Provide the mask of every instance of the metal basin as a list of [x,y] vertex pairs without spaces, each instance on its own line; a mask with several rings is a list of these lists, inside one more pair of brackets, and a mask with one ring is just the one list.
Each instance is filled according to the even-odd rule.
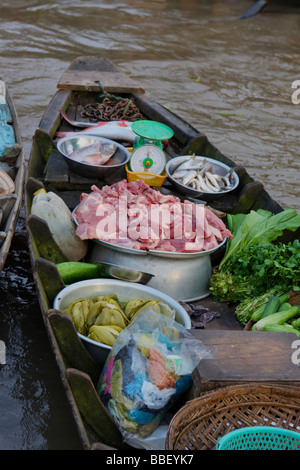
[[[53,309],[62,310],[68,307],[68,305],[78,298],[94,298],[100,295],[115,293],[121,302],[125,302],[131,299],[138,298],[147,300],[158,299],[165,303],[175,311],[175,320],[187,329],[191,329],[191,321],[189,316],[183,307],[177,302],[162,292],[147,286],[110,279],[96,279],[92,280],[88,280],[75,283],[65,288],[57,294],[53,304]],[[81,334],[77,333],[83,342],[85,346],[97,363],[103,365],[112,347],[105,344],[97,342],[86,337]]]
[[[126,166],[124,165],[130,160],[130,153],[126,148],[117,142],[101,137],[88,135],[85,132],[84,135],[73,136],[60,139],[57,144],[57,148],[71,169],[82,176],[94,178],[100,178],[105,177],[113,173],[119,169]],[[69,157],[73,151],[97,143],[97,142],[114,143],[118,148],[107,164],[103,165],[92,165],[76,161]]]
[[113,278],[119,280],[123,280],[129,282],[133,282],[143,284],[148,284],[151,279],[154,276],[151,274],[134,269],[124,266],[116,265],[108,263],[104,263],[101,261],[96,261],[102,265],[102,275],[104,276]]
[[101,241],[95,241],[90,254],[90,262],[94,262],[98,260],[109,263],[118,264],[141,271],[145,271],[154,276],[148,283],[148,286],[161,291],[178,301],[192,302],[206,297],[210,294],[209,287],[209,283],[212,272],[212,267],[210,255],[226,243],[226,238],[215,248],[208,251],[192,253],[179,253],[159,251],[144,251],[121,247],[113,244]]
[[[239,179],[237,174],[233,170],[232,174],[233,182],[231,189],[217,192],[205,192],[194,189],[182,184],[172,177],[173,173],[179,165],[185,161],[188,157],[192,156],[182,156],[173,158],[167,162],[166,166],[166,170],[168,178],[171,182],[177,189],[180,193],[197,198],[200,197],[206,201],[210,201],[218,199],[223,196],[233,191],[237,187],[239,183]],[[230,167],[221,162],[207,157],[201,156],[196,156],[196,160],[200,161],[204,159],[211,163],[213,168],[212,172],[224,177],[230,169]]]

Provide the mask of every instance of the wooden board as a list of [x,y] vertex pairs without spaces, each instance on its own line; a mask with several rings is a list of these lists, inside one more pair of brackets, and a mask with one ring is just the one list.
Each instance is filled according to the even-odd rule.
[[145,89],[125,75],[119,72],[93,71],[89,71],[67,70],[62,76],[57,86],[60,89],[79,91],[88,91],[99,92],[102,90],[99,83],[100,81],[106,91],[112,93],[129,93],[133,92],[140,93],[145,93]]
[[46,221],[35,215],[31,214],[28,218],[26,222],[28,227],[32,234],[35,240],[36,246],[39,252],[41,257],[56,264],[58,263],[67,261],[67,260],[56,243],[51,233],[48,225]]
[[76,402],[81,414],[84,419],[99,437],[100,442],[111,448],[109,449],[122,450],[129,449],[128,445],[124,444],[123,441],[122,436],[115,423],[112,417],[102,403],[93,383],[91,381],[89,376],[75,369],[68,368],[65,373],[66,378],[74,395]]
[[213,319],[205,324],[205,330],[243,330],[244,328],[242,324],[238,320],[235,314],[235,310],[232,306],[231,308],[227,303],[217,302],[211,295],[192,304],[203,307],[208,309],[209,312],[218,312],[218,317],[213,318]]
[[300,387],[300,375],[299,365],[293,363],[292,354],[296,351],[292,347],[293,341],[297,340],[297,336],[292,333],[216,330],[190,330],[193,336],[202,341],[203,345],[214,350],[214,358],[202,360],[194,372],[194,385],[190,393],[189,399],[197,397],[200,393],[220,387],[229,385],[249,383],[253,382],[291,385]]

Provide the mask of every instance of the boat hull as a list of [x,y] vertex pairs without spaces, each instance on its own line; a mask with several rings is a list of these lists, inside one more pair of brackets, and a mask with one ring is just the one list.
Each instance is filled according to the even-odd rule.
[[[224,155],[200,132],[181,118],[149,98],[143,89],[136,83],[123,77],[115,66],[107,59],[87,56],[76,59],[71,65],[58,83],[58,90],[46,110],[34,135],[28,166],[25,193],[26,227],[31,264],[41,311],[79,434],[84,448],[89,449],[121,449],[125,447],[122,437],[102,404],[96,391],[96,387],[101,371],[80,340],[70,318],[53,308],[53,300],[64,285],[56,267],[57,262],[64,261],[64,257],[54,241],[45,223],[31,214],[31,204],[34,193],[39,189],[52,190],[62,197],[71,211],[76,207],[83,192],[89,191],[93,184],[100,186],[113,183],[125,177],[124,171],[111,176],[104,180],[81,178],[70,171],[59,156],[54,142],[56,132],[73,132],[77,130],[64,120],[59,110],[67,113],[70,118],[80,120],[80,111],[85,104],[98,98],[101,89],[90,77],[94,75],[105,83],[107,91],[133,98],[138,108],[148,119],[160,122],[172,128],[175,133],[167,148],[168,158],[180,155],[196,154],[211,157],[234,168],[239,177],[239,186],[233,193],[224,198],[210,202],[210,207],[220,213],[244,213],[261,208],[277,213],[283,210],[280,204],[272,199],[261,183],[254,180],[247,172],[245,168],[235,163]],[[213,328],[239,331],[243,329],[234,316],[234,310],[217,304],[209,297],[201,300],[201,304],[220,309],[220,318],[215,318]],[[178,194],[167,180],[162,189],[166,194]],[[211,256],[212,265],[216,264],[222,255],[222,249]],[[89,79],[84,80],[86,70]]]
[[11,245],[22,203],[25,174],[25,154],[22,139],[19,120],[13,98],[6,84],[1,80],[5,87],[5,103],[0,104],[0,111],[5,111],[0,113],[1,124],[0,131],[0,142],[1,146],[0,159],[0,169],[6,173],[12,179],[14,186],[14,191],[8,194],[0,193],[0,272],[4,268]]

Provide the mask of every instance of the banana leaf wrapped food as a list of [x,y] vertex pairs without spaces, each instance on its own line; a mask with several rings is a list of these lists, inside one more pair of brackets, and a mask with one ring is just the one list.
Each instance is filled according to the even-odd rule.
[[99,301],[94,302],[90,309],[86,319],[87,326],[88,330],[92,325],[117,325],[121,327],[121,328],[125,328],[128,323],[128,321],[124,313],[119,305],[111,301],[107,302],[102,300],[97,300]]
[[124,303],[120,302],[116,294],[112,293],[110,294],[98,296],[93,299],[87,299],[79,298],[72,302],[63,312],[70,316],[77,332],[97,342],[112,346],[121,331],[137,318],[140,313],[150,308],[160,314],[173,318],[175,318],[175,313],[169,306],[158,300],[131,299]]
[[63,310],[63,312],[70,316],[77,332],[81,334],[86,335],[87,331],[87,318],[89,314],[90,309],[93,304],[93,301],[89,299],[79,298],[74,301],[69,305],[67,309]]
[[114,325],[92,325],[89,330],[89,333],[88,338],[98,342],[106,344],[110,346],[113,346],[118,336],[122,330],[123,329],[118,326]]
[[164,315],[174,318],[174,312],[168,305],[164,303],[159,300],[149,300],[137,299],[133,299],[128,301],[125,306],[124,311],[129,321],[133,321],[136,316],[144,310],[150,307],[155,311]]

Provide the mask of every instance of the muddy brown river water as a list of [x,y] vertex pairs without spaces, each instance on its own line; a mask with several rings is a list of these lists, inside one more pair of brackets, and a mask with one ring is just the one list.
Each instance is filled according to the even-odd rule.
[[[267,190],[285,207],[299,209],[300,201],[299,180],[300,160],[299,139],[300,95],[292,85],[298,80],[300,89],[300,8],[288,6],[286,2],[276,2],[264,9],[262,13],[248,20],[238,19],[254,2],[250,0],[131,0],[127,1],[65,0],[56,1],[44,0],[2,0],[0,7],[0,75],[8,84],[18,110],[27,159],[29,155],[32,136],[47,105],[55,91],[58,79],[71,61],[80,55],[98,55],[107,57],[147,89],[149,95],[190,122],[203,133],[224,153],[235,161],[246,166],[250,174],[264,183]],[[38,306],[31,274],[24,225],[24,213],[22,209],[11,253],[0,279],[0,339],[6,344],[6,365],[0,365],[0,450],[80,449],[81,447],[50,348]]]

